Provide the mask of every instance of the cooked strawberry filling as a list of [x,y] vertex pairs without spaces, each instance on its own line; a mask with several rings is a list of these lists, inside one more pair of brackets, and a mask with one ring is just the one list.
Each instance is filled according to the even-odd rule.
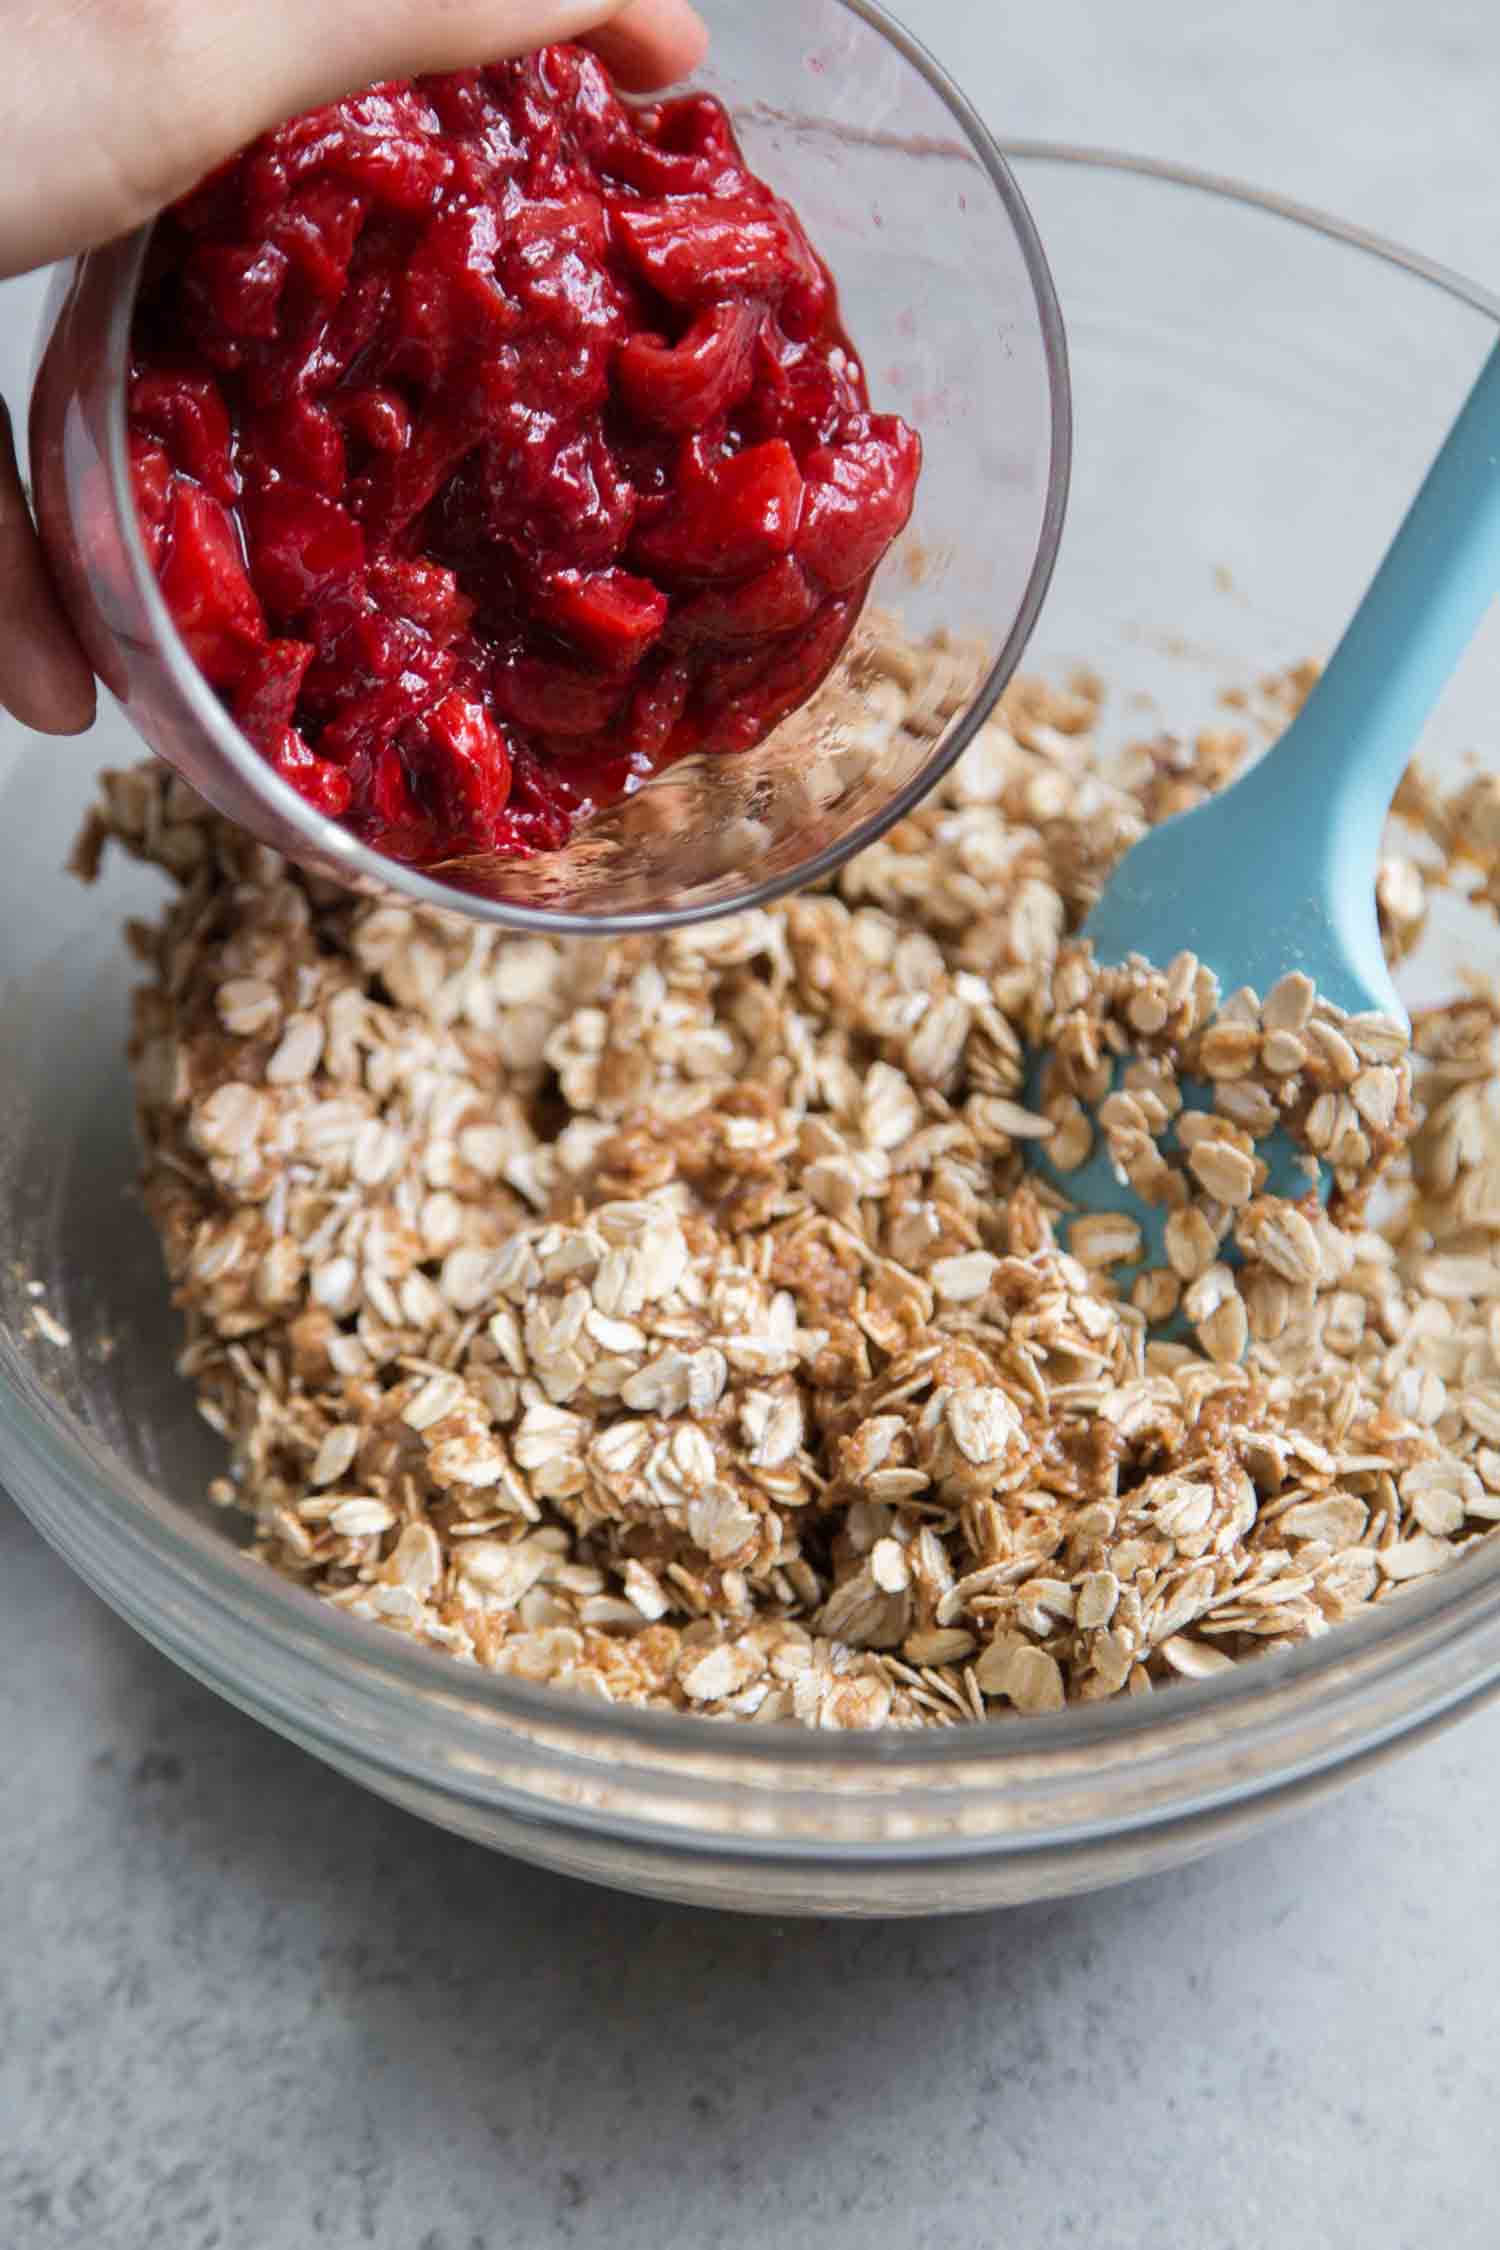
[[162,591],[190,653],[246,733],[284,779],[379,850],[414,864],[557,849],[579,821],[686,753],[744,751],[810,696],[838,658],[880,559],[908,520],[920,464],[920,441],[898,418],[872,413],[832,284],[793,212],[748,170],[722,105],[704,95],[627,108],[590,54],[563,45],[493,68],[377,88],[269,133],[174,207],[154,233],[136,319],[128,415],[138,514]]

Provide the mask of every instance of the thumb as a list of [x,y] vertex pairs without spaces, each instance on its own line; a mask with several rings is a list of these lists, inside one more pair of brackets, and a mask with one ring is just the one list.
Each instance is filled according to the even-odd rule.
[[630,85],[664,83],[696,66],[705,38],[688,0],[428,0],[216,0],[129,0],[128,6],[73,0],[65,38],[43,0],[0,0],[0,45],[8,64],[0,90],[0,134],[10,179],[27,182],[24,195],[0,194],[0,272],[14,272],[90,246],[142,223],[245,142],[283,119],[379,80],[470,66],[598,31],[597,45]]

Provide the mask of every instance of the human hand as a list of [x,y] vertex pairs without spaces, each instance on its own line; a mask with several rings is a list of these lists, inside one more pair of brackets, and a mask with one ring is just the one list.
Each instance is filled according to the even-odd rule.
[[[572,38],[586,38],[626,87],[642,90],[682,77],[701,60],[706,35],[688,0],[215,0],[74,0],[61,14],[42,0],[0,0],[0,47],[9,65],[0,93],[0,131],[7,154],[6,185],[0,188],[0,277],[82,251],[143,224],[241,145],[281,120],[378,80],[456,68]],[[94,678],[55,591],[19,477],[9,412],[0,400],[0,703],[33,729],[59,734],[80,732],[92,722],[95,704]]]

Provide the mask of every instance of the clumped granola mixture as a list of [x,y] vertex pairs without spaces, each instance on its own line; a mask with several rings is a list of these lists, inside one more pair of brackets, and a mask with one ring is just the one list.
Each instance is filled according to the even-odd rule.
[[[1194,960],[1101,975],[1069,935],[1139,829],[1227,779],[1252,738],[1293,711],[1309,676],[1268,682],[1236,726],[1103,757],[1100,685],[1018,683],[946,788],[820,894],[663,938],[569,946],[330,890],[245,840],[157,767],[109,775],[79,858],[88,875],[108,842],[165,868],[178,890],[161,922],[131,931],[148,973],[132,1035],[149,1204],[190,1334],[182,1365],[233,1457],[213,1496],[252,1513],[263,1560],[337,1606],[501,1671],[712,1716],[848,1727],[939,1725],[1143,1690],[1315,1634],[1447,1563],[1500,1521],[1500,1007],[1480,990],[1418,1017],[1412,1057],[1388,1022],[1339,1017],[1295,974],[1266,996],[1221,994]],[[1443,802],[1412,779],[1402,803],[1439,855],[1388,861],[1379,895],[1393,953],[1416,943],[1431,887],[1474,856],[1485,901],[1500,857],[1500,783]],[[1131,1242],[1109,1218],[1054,1236],[1057,1200],[1024,1165],[1029,1138],[1076,1165],[1095,1135],[1169,1214],[1167,1268],[1116,1284]],[[971,655],[872,637],[861,662],[880,724],[934,733],[968,690]],[[1277,1119],[1336,1169],[1328,1212],[1266,1195],[1258,1141]],[[1026,1043],[1054,1046],[1043,1116],[1024,1107]],[[1170,1138],[1185,1072],[1211,1082],[1213,1108]]]

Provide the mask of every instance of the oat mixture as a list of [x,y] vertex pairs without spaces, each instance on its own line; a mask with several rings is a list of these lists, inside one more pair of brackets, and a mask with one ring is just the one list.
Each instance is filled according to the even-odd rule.
[[[1500,1005],[1481,988],[1416,1018],[1413,1054],[1386,1020],[1342,1018],[1294,974],[1268,995],[1222,994],[1193,958],[1101,975],[1070,935],[1141,825],[1195,801],[1295,709],[1311,675],[1269,681],[1229,726],[1104,757],[1099,683],[1016,684],[950,783],[822,893],[663,938],[566,945],[331,890],[224,825],[157,766],[109,775],[79,853],[85,876],[110,842],[167,870],[178,890],[160,922],[130,932],[148,972],[132,1035],[148,1204],[189,1329],[182,1367],[233,1458],[213,1497],[254,1515],[256,1553],[330,1603],[493,1669],[660,1707],[832,1727],[940,1725],[1140,1691],[1318,1633],[1459,1556],[1500,1519]],[[1380,906],[1393,955],[1416,943],[1434,884],[1495,904],[1500,782],[1478,779],[1446,801],[1410,777],[1400,807],[1422,838],[1381,870]],[[1117,1285],[1113,1268],[1138,1246],[1129,1221],[1090,1217],[1058,1240],[1059,1199],[1024,1163],[1028,1139],[1076,1166],[1096,1137],[1167,1220],[1167,1265]],[[880,725],[932,735],[967,695],[976,657],[870,630],[860,687]],[[1259,1142],[1277,1120],[1335,1172],[1328,1211],[1266,1195]],[[1040,1115],[1024,1106],[1025,1049],[1044,1040],[1053,1054]],[[1185,1074],[1212,1084],[1212,1109],[1180,1116]]]

